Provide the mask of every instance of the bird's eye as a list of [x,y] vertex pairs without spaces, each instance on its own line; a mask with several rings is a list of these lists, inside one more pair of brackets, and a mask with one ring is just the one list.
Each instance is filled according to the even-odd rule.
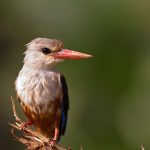
[[53,51],[48,48],[42,48],[42,53],[46,55],[51,53]]

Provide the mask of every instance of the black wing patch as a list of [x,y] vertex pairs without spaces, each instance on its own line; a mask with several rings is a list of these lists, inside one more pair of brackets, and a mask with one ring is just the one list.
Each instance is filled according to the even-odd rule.
[[59,133],[60,136],[65,134],[65,132],[67,124],[68,113],[69,107],[69,101],[68,90],[65,78],[61,73],[60,79],[62,87],[63,92],[63,96],[61,106],[61,119],[60,124],[59,131],[60,135]]

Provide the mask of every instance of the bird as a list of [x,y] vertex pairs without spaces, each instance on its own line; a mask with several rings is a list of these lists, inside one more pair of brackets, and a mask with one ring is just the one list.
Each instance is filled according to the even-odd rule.
[[59,63],[66,59],[75,60],[84,59],[92,57],[92,55],[87,54],[79,52],[73,50],[65,49],[62,40],[43,38],[35,38],[30,42],[26,45],[26,49],[24,53],[25,54],[22,68],[19,73],[16,79],[15,84],[16,91],[18,99],[21,105],[23,111],[28,120],[28,121],[22,124],[21,128],[29,126],[34,125],[37,131],[46,137],[48,137],[54,143],[58,142],[61,136],[65,134],[67,123],[68,118],[69,102],[68,89],[67,85],[66,80],[63,74],[58,72],[54,68],[54,66]]

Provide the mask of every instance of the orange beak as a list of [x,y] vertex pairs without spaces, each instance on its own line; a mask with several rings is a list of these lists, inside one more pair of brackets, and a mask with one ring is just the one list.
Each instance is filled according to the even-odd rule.
[[54,54],[53,53],[54,58],[59,59],[74,59],[72,60],[84,59],[92,57],[92,55],[87,54],[75,51],[66,49],[62,49],[61,51]]

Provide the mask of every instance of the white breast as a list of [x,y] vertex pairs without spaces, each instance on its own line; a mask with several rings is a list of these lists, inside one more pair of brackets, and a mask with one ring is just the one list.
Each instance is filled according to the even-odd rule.
[[37,108],[41,113],[41,111],[45,111],[50,103],[58,99],[59,98],[61,98],[62,93],[62,89],[60,81],[60,74],[52,71],[40,70],[32,70],[27,68],[23,68],[20,72],[18,77],[17,78],[16,83],[16,87],[17,93],[19,97],[24,104],[29,106],[30,108],[35,109],[36,112]]

